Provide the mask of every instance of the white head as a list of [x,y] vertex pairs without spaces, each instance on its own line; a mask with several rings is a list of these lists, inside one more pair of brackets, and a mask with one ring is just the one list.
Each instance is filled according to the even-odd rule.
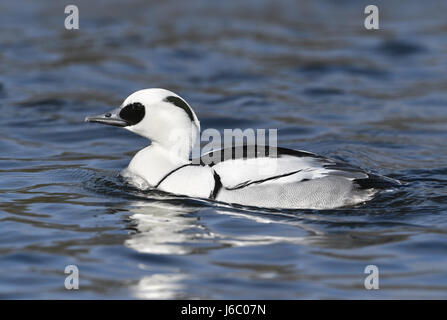
[[194,112],[188,104],[181,97],[174,93],[164,89],[153,88],[138,91],[127,97],[120,107],[110,112],[98,116],[86,117],[85,121],[90,122],[95,122],[122,127],[151,140],[152,144],[163,148],[174,155],[183,158],[188,158],[200,131],[200,124]]

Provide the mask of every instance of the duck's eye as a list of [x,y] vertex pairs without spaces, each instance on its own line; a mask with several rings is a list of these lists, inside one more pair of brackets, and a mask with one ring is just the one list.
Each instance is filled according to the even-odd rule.
[[144,118],[145,114],[145,106],[140,103],[137,102],[129,104],[122,108],[119,114],[120,118],[129,122],[129,125],[134,125],[138,123]]

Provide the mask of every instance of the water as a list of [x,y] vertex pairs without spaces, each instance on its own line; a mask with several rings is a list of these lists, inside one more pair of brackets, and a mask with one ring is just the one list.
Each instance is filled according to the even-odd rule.
[[[0,298],[211,298],[265,298],[284,299],[311,298],[447,298],[447,147],[447,46],[446,2],[376,1],[380,11],[380,31],[366,31],[363,26],[365,1],[243,1],[220,1],[145,2],[147,1],[76,1],[80,12],[80,30],[64,30],[64,4],[51,1],[3,1],[0,5],[0,271]],[[278,128],[278,145],[311,151],[348,162],[406,182],[398,191],[382,194],[367,204],[336,210],[268,210],[218,206],[201,201],[139,191],[126,186],[117,175],[136,152],[149,142],[122,129],[83,123],[85,115],[102,113],[120,104],[128,94],[145,87],[164,87],[180,94],[193,106],[204,128]],[[376,265],[380,273],[380,290],[364,290],[365,266]],[[65,266],[76,265],[80,273],[80,290],[65,290]]]

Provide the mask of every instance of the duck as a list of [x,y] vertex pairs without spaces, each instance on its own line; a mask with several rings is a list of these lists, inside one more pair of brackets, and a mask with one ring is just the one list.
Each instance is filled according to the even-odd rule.
[[232,205],[267,208],[288,209],[332,209],[364,203],[374,198],[377,193],[401,185],[398,180],[372,173],[361,168],[342,161],[331,159],[311,152],[261,144],[244,144],[213,150],[193,158],[191,155],[200,134],[200,122],[190,105],[180,96],[168,90],[159,88],[151,88],[137,91],[128,96],[118,108],[104,114],[86,117],[84,121],[120,127],[148,139],[150,144],[136,153],[127,167],[121,171],[121,176],[130,184],[141,190],[157,190],[175,195],[183,196]]

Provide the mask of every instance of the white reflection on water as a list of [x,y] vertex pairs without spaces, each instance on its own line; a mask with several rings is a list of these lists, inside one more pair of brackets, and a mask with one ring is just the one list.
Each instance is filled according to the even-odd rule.
[[129,217],[135,224],[137,232],[131,236],[131,238],[125,241],[125,245],[141,253],[164,254],[187,254],[191,252],[192,248],[184,244],[195,239],[208,237],[203,227],[197,221],[197,217],[185,215],[194,212],[198,208],[194,208],[161,202],[134,202],[132,206],[133,214]]
[[187,278],[187,275],[177,274],[153,274],[155,275],[143,277],[137,284],[133,289],[134,297],[141,299],[171,299],[180,298],[181,292],[185,290],[185,286],[180,282]]
[[[164,255],[188,255],[198,254],[204,250],[217,250],[221,248],[249,246],[261,246],[276,243],[287,243],[300,244],[306,242],[306,236],[311,231],[302,229],[298,232],[304,236],[287,236],[225,233],[221,231],[210,231],[208,226],[204,225],[200,218],[200,214],[194,214],[204,208],[190,207],[164,202],[141,202],[132,202],[131,210],[133,214],[129,217],[136,231],[125,241],[125,245],[141,253],[146,253]],[[192,276],[188,271],[180,267],[173,272],[157,273],[142,277],[130,290],[137,299],[175,299],[187,297],[191,298],[187,280]],[[285,221],[279,222],[272,218],[255,214],[237,212],[224,208],[213,212],[226,216],[225,219],[247,219],[256,223],[268,224],[273,223],[283,223],[303,227],[296,221]],[[143,264],[139,268],[151,270],[151,266]],[[273,276],[268,272],[259,276],[266,278]]]
[[267,224],[271,223],[282,224],[298,227],[301,231],[302,236],[281,236],[264,234],[260,235],[252,234],[228,234],[209,229],[201,222],[199,216],[190,215],[200,210],[196,207],[191,207],[163,202],[141,202],[132,203],[132,210],[133,214],[129,217],[135,226],[136,232],[130,235],[129,239],[125,241],[125,245],[141,253],[162,254],[174,254],[181,255],[194,253],[198,245],[210,245],[212,249],[230,246],[234,247],[272,244],[277,243],[286,243],[301,244],[306,243],[309,235],[322,235],[322,232],[295,220],[282,220],[274,219],[266,215],[262,216],[257,214],[237,212],[225,208],[213,211],[219,214],[225,215],[230,219],[246,219],[258,223]]
[[[399,241],[409,236],[410,232],[408,224],[403,226],[406,233],[395,234],[386,230],[379,232],[371,230],[367,224],[361,228],[363,221],[358,221],[356,230],[340,233],[323,230],[326,223],[337,223],[336,217],[314,217],[310,220],[306,213],[293,217],[292,214],[279,212],[274,214],[262,211],[235,210],[226,205],[212,211],[213,217],[208,216],[210,213],[207,207],[195,207],[161,201],[132,202],[130,219],[136,231],[125,242],[126,246],[141,253],[161,255],[199,255],[209,251],[232,247],[264,246],[274,244],[291,244],[315,248],[315,252],[326,257],[335,253],[324,251],[328,248],[345,249],[355,247],[361,247]],[[190,287],[191,279],[198,276],[187,267],[177,266],[173,269],[166,269],[161,272],[153,270],[151,265],[141,263],[140,268],[149,270],[149,275],[142,277],[137,284],[130,288],[135,297],[145,299],[173,299],[199,297],[191,293],[195,291]],[[270,279],[288,277],[288,273],[282,274],[281,270],[282,264],[273,261],[261,265],[266,268],[266,272],[259,270],[259,262],[250,267],[255,271],[257,278]],[[248,219],[252,223],[267,226],[260,229],[256,228],[256,233],[246,233],[236,226],[245,224]],[[344,254],[338,255],[344,258],[370,260],[376,257],[367,252],[355,255]],[[212,263],[231,269],[240,267],[235,264],[217,260]],[[291,234],[282,236],[278,230],[286,231]],[[221,220],[228,219],[230,223],[222,225]],[[324,225],[315,225],[320,220]]]

